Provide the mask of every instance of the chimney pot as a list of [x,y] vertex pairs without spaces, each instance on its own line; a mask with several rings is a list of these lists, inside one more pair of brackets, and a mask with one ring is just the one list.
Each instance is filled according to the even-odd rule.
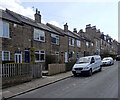
[[92,29],[96,29],[96,26],[92,26]]
[[91,26],[91,24],[89,24],[85,26],[87,27],[85,28],[90,28]]
[[80,33],[83,33],[83,29],[80,29]]
[[73,32],[77,33],[77,29],[75,28],[74,27]]

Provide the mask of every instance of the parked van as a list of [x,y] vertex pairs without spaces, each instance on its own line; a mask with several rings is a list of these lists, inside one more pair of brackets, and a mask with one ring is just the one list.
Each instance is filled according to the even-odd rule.
[[77,74],[84,73],[85,74],[86,73],[91,76],[93,72],[97,71],[101,71],[102,67],[101,65],[102,65],[101,57],[99,55],[96,55],[92,56],[88,56],[79,58],[75,64],[74,65],[72,69],[72,73],[73,73],[75,77]]

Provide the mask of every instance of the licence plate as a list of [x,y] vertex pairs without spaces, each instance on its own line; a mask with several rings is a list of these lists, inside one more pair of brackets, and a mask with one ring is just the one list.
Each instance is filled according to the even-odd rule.
[[81,71],[76,71],[76,73],[81,73]]

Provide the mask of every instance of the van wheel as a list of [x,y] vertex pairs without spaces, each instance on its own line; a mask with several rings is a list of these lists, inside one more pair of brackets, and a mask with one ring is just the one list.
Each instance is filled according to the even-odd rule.
[[92,77],[92,70],[90,69],[88,73],[90,77],[91,75]]
[[102,71],[102,67],[100,67],[99,72],[101,72]]
[[74,73],[75,78],[76,76],[78,75]]

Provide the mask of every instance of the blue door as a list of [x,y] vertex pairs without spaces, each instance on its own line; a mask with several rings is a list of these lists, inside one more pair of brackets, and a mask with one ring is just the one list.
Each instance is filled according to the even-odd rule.
[[30,55],[29,51],[25,51],[25,63],[29,63],[30,61]]

